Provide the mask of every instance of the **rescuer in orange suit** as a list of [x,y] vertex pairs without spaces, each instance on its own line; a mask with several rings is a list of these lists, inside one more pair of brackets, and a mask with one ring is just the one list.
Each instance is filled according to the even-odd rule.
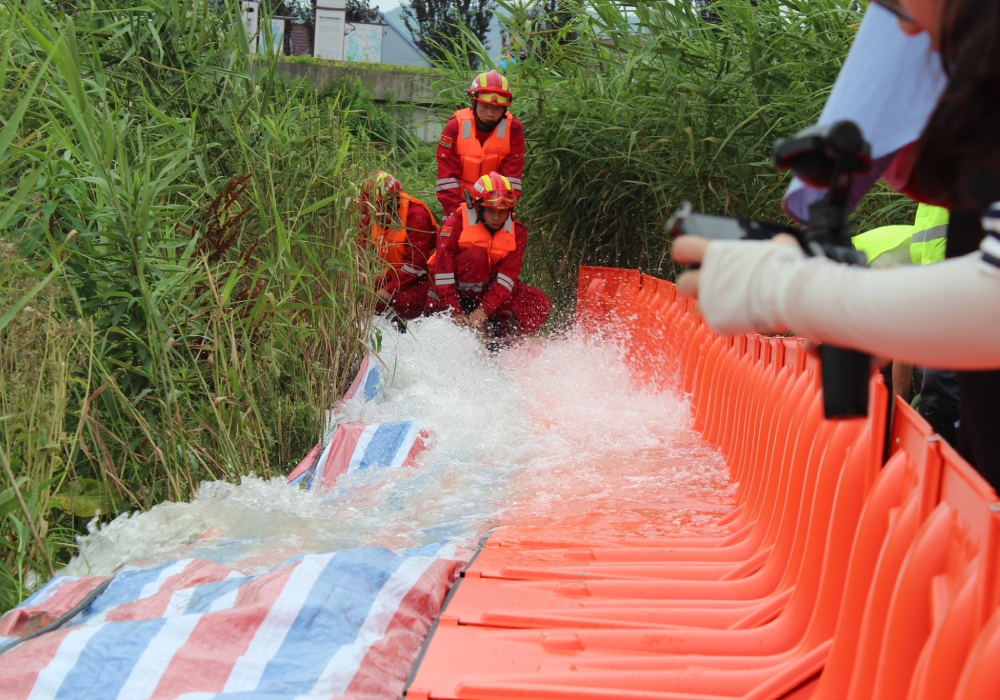
[[486,338],[496,341],[511,341],[534,332],[547,320],[553,305],[543,292],[519,282],[528,235],[524,225],[513,217],[516,197],[510,180],[494,171],[476,180],[466,202],[444,222],[438,234],[436,250],[432,267],[433,287],[428,296],[428,311],[450,310],[457,322],[481,330]]
[[428,269],[437,231],[437,223],[428,206],[418,199],[403,192],[402,182],[380,169],[367,185],[362,200],[364,211],[362,222],[362,245],[371,245],[378,251],[380,262],[385,265],[384,271],[375,279],[375,289],[380,301],[378,311],[383,312],[390,306],[402,320],[412,320],[423,313],[428,292],[431,287]]
[[524,166],[525,144],[523,124],[507,111],[513,97],[507,78],[493,70],[477,76],[468,92],[471,100],[470,107],[456,111],[445,127],[437,151],[438,175],[436,192],[446,219],[464,202],[464,191],[470,190],[479,178],[493,171],[507,177],[513,187],[515,196],[520,196]]

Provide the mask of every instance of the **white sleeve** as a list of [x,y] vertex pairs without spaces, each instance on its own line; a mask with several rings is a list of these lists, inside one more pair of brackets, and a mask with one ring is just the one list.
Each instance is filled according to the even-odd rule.
[[990,274],[979,252],[927,266],[869,269],[838,264],[822,258],[806,258],[798,247],[762,242],[712,242],[708,247],[701,269],[698,304],[711,327],[719,333],[760,332],[794,332],[815,340],[863,350],[877,356],[945,369],[1000,369],[1000,275]]

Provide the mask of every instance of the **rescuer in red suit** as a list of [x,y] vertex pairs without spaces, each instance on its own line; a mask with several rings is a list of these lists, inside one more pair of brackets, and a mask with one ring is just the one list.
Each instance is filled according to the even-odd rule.
[[362,199],[363,210],[361,243],[378,251],[379,261],[384,267],[375,281],[375,289],[380,301],[378,312],[385,312],[390,306],[402,320],[412,320],[423,313],[428,292],[431,287],[429,275],[429,259],[434,248],[437,224],[429,208],[421,201],[405,193],[399,180],[380,169],[366,186]]
[[437,246],[432,265],[433,286],[428,298],[428,311],[450,310],[457,322],[481,330],[486,338],[502,342],[511,341],[534,332],[547,320],[553,305],[543,292],[519,282],[528,235],[524,225],[514,217],[515,193],[510,180],[494,171],[475,182],[469,200],[446,220],[438,233]]
[[437,151],[438,175],[436,192],[446,219],[464,202],[464,191],[470,190],[479,178],[493,171],[507,177],[513,187],[516,198],[520,196],[524,166],[525,144],[523,124],[507,111],[513,97],[508,80],[494,70],[478,75],[469,90],[470,107],[456,111],[444,129]]

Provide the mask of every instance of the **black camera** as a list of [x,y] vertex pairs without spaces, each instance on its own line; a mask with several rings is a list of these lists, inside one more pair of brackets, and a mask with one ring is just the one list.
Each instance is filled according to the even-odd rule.
[[[829,126],[814,126],[802,131],[795,138],[778,140],[773,150],[773,164],[780,170],[790,170],[808,186],[827,189],[827,196],[809,206],[809,227],[805,231],[794,226],[693,213],[687,202],[671,218],[667,225],[670,235],[690,234],[718,240],[767,240],[782,232],[794,236],[807,255],[826,257],[839,263],[866,266],[866,256],[851,245],[849,199],[854,176],[868,173],[871,165],[871,150],[859,127],[851,121],[841,121]],[[825,414],[828,419],[867,416],[870,356],[855,350],[823,345],[821,351]]]

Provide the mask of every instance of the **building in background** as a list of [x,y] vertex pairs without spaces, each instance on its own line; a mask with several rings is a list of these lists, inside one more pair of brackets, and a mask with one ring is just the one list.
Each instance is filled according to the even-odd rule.
[[315,7],[313,55],[318,58],[337,60],[343,60],[344,40],[346,25],[346,3],[342,0],[316,0]]
[[241,0],[241,11],[248,38],[250,39],[250,54],[256,54],[260,52],[277,52],[281,54],[289,53],[288,48],[288,36],[293,18],[275,15],[270,17],[266,24],[262,25],[260,1],[255,0]]
[[381,17],[383,24],[383,42],[382,53],[380,62],[393,65],[424,67],[431,67],[431,63],[424,55],[406,32],[402,30],[399,26],[382,13]]
[[311,38],[306,25],[293,23],[290,17],[271,17],[268,26],[262,27],[260,3],[255,0],[244,0],[241,4],[243,18],[251,44],[251,53],[267,51],[290,55],[310,55],[324,59],[418,67],[431,67],[430,63],[409,36],[380,12],[375,12],[376,22],[346,22],[346,0],[317,0],[314,9],[314,30]]
[[250,37],[250,53],[255,55],[257,46],[256,41],[260,24],[260,2],[249,0],[243,0],[241,3],[241,13],[248,37]]
[[346,22],[346,2],[342,0],[316,0],[316,38],[314,44],[314,57],[348,61],[420,67],[430,67],[430,63],[411,39],[380,12],[374,13],[378,21],[368,22]]
[[383,15],[379,13],[377,22],[365,23],[346,23],[343,60],[348,61],[378,63],[405,66],[430,67],[430,63],[411,40]]

